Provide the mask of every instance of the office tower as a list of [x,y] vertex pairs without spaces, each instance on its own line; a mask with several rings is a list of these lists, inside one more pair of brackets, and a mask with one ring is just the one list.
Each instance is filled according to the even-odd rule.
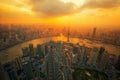
[[24,62],[23,67],[25,74],[27,78],[27,80],[31,80],[35,77],[33,77],[32,66],[30,62],[29,61],[25,61],[27,62]]
[[29,44],[29,48],[30,54],[29,54],[31,57],[34,56],[34,51],[33,44]]
[[62,42],[60,40],[57,44],[57,47],[58,59],[59,62],[62,63]]
[[81,56],[81,46],[78,47],[77,59],[79,63],[77,64],[80,64]]
[[87,60],[86,48],[84,44],[81,49],[80,61],[80,65],[85,65]]
[[[117,72],[115,68],[111,63],[110,59],[108,60],[110,61],[108,61],[106,69],[104,70],[108,76],[109,80],[117,80],[116,77],[116,72]],[[110,58],[110,54],[109,57]]]
[[97,61],[99,62],[100,61],[103,54],[105,50],[105,48],[104,47],[100,47],[100,48]]
[[70,28],[68,27],[67,39],[67,42],[71,41],[69,40],[70,36]]
[[20,57],[17,57],[15,60],[16,65],[17,69],[18,70],[22,70],[22,61]]
[[92,37],[92,39],[95,39],[96,35],[96,28],[93,28]]
[[116,60],[116,56],[114,54],[110,54],[109,59],[109,61],[111,65],[115,65]]
[[3,64],[0,64],[0,79],[3,80],[10,80],[9,77],[9,76],[5,70],[4,71],[4,67]]
[[120,71],[120,54],[115,65],[116,69]]
[[41,56],[42,52],[41,51],[41,45],[39,43],[37,46],[37,55],[40,56]]
[[34,52],[33,56],[35,57],[37,54],[37,48],[38,47],[34,48]]
[[4,68],[8,75],[10,80],[18,80],[18,78],[13,66],[9,63],[8,63],[4,65]]
[[94,47],[92,53],[89,64],[93,66],[96,66],[96,62],[98,57],[98,49]]
[[99,54],[101,55],[105,50],[105,48],[104,47],[100,47]]
[[45,57],[44,56],[43,51],[41,49],[41,45],[39,43],[37,46],[37,55],[41,58]]
[[79,62],[78,61],[78,59],[80,56],[79,46],[80,47],[79,45],[75,45],[74,47],[73,45],[73,54],[72,52],[73,58],[73,63]]
[[119,74],[120,70],[120,55],[119,55],[115,65],[115,67],[117,71],[117,80],[119,80],[120,78],[120,72]]
[[24,56],[28,56],[29,51],[27,47],[26,47],[22,48],[23,57]]
[[33,51],[33,44],[29,44],[29,50],[32,51]]
[[46,44],[44,48],[45,51],[44,51],[46,55],[48,52],[48,46]]
[[73,47],[73,53],[76,54],[77,54],[79,49],[78,50],[79,46],[80,45],[76,45],[74,46]]
[[100,60],[99,61],[99,66],[98,64],[99,69],[104,70],[107,68],[109,60],[109,54],[106,50],[102,55]]

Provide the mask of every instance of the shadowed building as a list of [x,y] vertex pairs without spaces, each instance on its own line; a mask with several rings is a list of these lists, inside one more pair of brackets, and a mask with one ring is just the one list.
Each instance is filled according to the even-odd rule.
[[96,28],[93,28],[92,37],[91,35],[92,39],[94,39],[96,38]]

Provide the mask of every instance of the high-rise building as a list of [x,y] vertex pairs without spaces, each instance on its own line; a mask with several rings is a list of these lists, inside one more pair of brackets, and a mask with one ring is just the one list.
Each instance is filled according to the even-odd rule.
[[24,56],[28,56],[29,51],[27,47],[26,47],[22,48],[23,57]]
[[41,49],[41,45],[39,43],[37,46],[37,55],[41,58],[45,57],[44,56],[43,51]]
[[92,37],[92,39],[95,39],[96,35],[96,28],[93,28]]
[[49,53],[48,52],[48,45],[45,45],[44,50],[45,54]]
[[94,47],[92,53],[89,64],[93,66],[96,66],[96,62],[98,57],[98,53],[99,53],[97,48]]
[[71,41],[69,40],[70,36],[70,28],[68,27],[67,39],[67,42]]
[[34,51],[33,44],[29,44],[29,46],[30,56],[34,56]]
[[16,65],[17,69],[18,70],[22,70],[22,61],[20,57],[17,57],[15,60]]
[[62,63],[62,42],[60,40],[57,44],[57,48],[58,58],[59,62]]
[[81,65],[85,65],[87,60],[86,48],[84,44],[81,49],[80,62]]
[[105,48],[104,47],[100,47],[100,48],[97,61],[99,62],[100,61],[103,54],[105,50]]
[[116,67],[116,69],[120,71],[120,54],[117,60]]
[[33,44],[29,44],[29,48],[31,52],[33,49]]
[[9,63],[8,63],[4,65],[4,68],[8,75],[10,80],[18,80],[17,74],[13,66]]
[[28,80],[32,80],[33,78],[32,66],[31,63],[26,61],[25,63],[24,61],[23,68],[24,69],[27,79]]
[[106,70],[104,69],[107,68],[109,60],[109,54],[106,50],[102,55],[101,58],[98,63],[99,63],[98,68],[102,70]]
[[4,69],[3,65],[1,63],[0,65],[0,79],[3,80],[10,80],[9,77],[9,76],[5,70]]
[[80,51],[77,50],[79,50],[79,46],[75,45],[77,46],[73,46],[73,53],[76,54]]

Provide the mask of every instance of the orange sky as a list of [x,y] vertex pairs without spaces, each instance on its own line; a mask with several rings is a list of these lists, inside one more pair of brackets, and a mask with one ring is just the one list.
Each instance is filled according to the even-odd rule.
[[31,24],[48,24],[57,25],[80,26],[87,26],[91,27],[95,26],[100,27],[109,27],[116,28],[120,29],[120,0],[0,0],[0,23],[8,23]]

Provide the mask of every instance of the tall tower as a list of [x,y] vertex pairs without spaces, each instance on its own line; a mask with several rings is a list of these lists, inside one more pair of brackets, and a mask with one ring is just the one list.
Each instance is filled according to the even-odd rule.
[[4,64],[3,66],[0,62],[0,79],[3,80],[10,80],[9,77],[9,76],[5,70],[4,69]]
[[39,43],[37,46],[37,55],[41,58],[45,57],[44,56],[43,51],[41,49],[41,45]]
[[28,61],[24,62],[23,67],[24,70],[27,78],[27,80],[33,80],[33,76],[32,67],[31,61],[30,63],[29,61],[27,62]]
[[[10,63],[8,63],[4,65],[5,72],[8,74],[10,80],[18,80],[17,74],[12,64]],[[6,77],[7,77],[7,76],[6,75]]]
[[81,54],[80,61],[80,65],[85,65],[87,60],[87,57],[85,43],[81,48]]
[[62,63],[62,42],[60,40],[57,44],[57,49],[58,55],[58,59],[61,65]]
[[68,28],[67,38],[67,42],[69,42],[70,32],[69,26]]
[[93,28],[92,37],[92,39],[95,39],[96,33],[96,28]]
[[34,55],[34,51],[33,44],[29,44],[29,46],[30,56],[33,56]]
[[93,52],[89,61],[89,64],[92,66],[96,66],[96,62],[98,57],[99,52],[97,48],[95,47],[94,47],[92,52]]

